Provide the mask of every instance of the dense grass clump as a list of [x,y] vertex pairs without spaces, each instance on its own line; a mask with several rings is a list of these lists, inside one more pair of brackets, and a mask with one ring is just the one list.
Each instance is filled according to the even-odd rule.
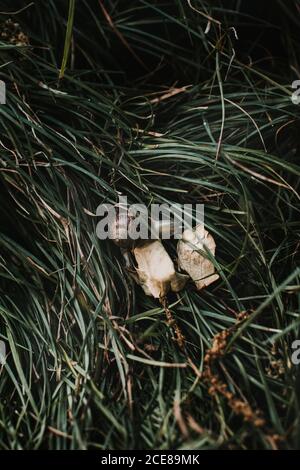
[[[7,360],[0,368],[0,449],[171,449],[244,449],[299,448],[300,442],[298,366],[292,362],[292,342],[300,337],[299,302],[299,220],[300,132],[299,107],[291,101],[291,83],[299,77],[299,0],[289,1],[274,0],[271,13],[266,2],[191,0],[34,1],[2,0],[0,11],[0,77],[7,85],[7,104],[0,106],[0,217],[0,340],[6,344]],[[100,241],[96,235],[96,209],[101,202],[116,202],[120,193],[128,196],[129,203],[205,203],[206,226],[217,242],[216,267],[221,279],[199,294],[191,283],[178,295],[168,297],[170,310],[185,338],[185,348],[179,348],[161,303],[143,294],[130,278],[119,251],[110,241]],[[175,259],[175,243],[170,240],[167,247]]]

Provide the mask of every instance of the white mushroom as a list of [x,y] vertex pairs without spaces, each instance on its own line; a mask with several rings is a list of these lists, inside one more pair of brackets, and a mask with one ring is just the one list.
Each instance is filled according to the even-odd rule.
[[[194,229],[185,230],[177,245],[178,263],[179,269],[189,275],[176,272],[173,262],[164,247],[160,239],[147,240],[143,239],[136,239],[132,235],[134,227],[134,216],[129,212],[125,214],[118,209],[116,218],[109,228],[110,238],[120,247],[126,262],[126,265],[135,281],[141,286],[146,294],[158,298],[164,298],[169,291],[178,292],[183,289],[190,276],[194,282],[198,290],[208,286],[219,278],[215,271],[214,265],[207,254],[207,249],[213,257],[216,246],[213,237],[204,229],[203,225],[199,225]],[[160,238],[165,233],[173,233],[173,226],[168,222],[155,221],[155,232]],[[136,261],[136,266],[131,265],[131,252]],[[146,229],[148,221],[143,219]]]
[[140,246],[137,246],[132,250],[137,263],[137,267],[136,272],[138,277],[137,281],[142,287],[144,291],[147,295],[151,295],[156,298],[162,298],[170,291],[177,292],[181,290],[186,283],[188,276],[176,272],[174,265],[169,255],[159,239],[154,241],[150,241]]
[[215,272],[214,266],[212,262],[208,257],[206,250],[208,250],[212,256],[214,256],[216,245],[212,235],[204,229],[203,225],[200,224],[193,229],[188,229],[183,232],[182,239],[178,241],[177,247],[178,261],[178,265],[181,270],[187,272],[194,281],[198,290],[200,290],[205,287],[216,281],[220,277]]

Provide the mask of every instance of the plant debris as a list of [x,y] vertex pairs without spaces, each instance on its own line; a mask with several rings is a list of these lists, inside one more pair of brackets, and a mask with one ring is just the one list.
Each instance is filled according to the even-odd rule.
[[218,371],[219,362],[226,355],[227,340],[238,327],[243,320],[238,319],[236,324],[230,328],[223,330],[215,335],[212,340],[212,347],[205,352],[204,362],[203,379],[208,385],[208,392],[211,397],[217,399],[219,395],[223,396],[234,413],[241,416],[246,422],[250,422],[256,427],[263,427],[265,424],[262,411],[258,409],[257,410],[253,410],[249,403],[242,397],[240,398],[236,396],[234,392],[229,390],[228,384],[223,381]]
[[29,40],[27,35],[22,31],[20,26],[19,23],[14,22],[12,19],[7,20],[1,24],[0,29],[0,36],[1,40],[7,41],[9,43],[13,45],[20,46],[25,46],[29,45]]

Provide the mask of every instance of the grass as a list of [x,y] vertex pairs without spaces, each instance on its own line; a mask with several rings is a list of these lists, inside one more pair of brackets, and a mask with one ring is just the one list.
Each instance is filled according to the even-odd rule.
[[[1,1],[0,28],[1,79],[7,83],[7,105],[0,105],[0,191],[1,195],[0,268],[0,339],[6,343],[7,360],[0,370],[0,449],[245,449],[300,448],[299,368],[291,362],[292,344],[300,333],[299,308],[299,108],[291,102],[291,82],[297,78],[299,45],[297,40],[299,1],[283,2],[274,0],[274,11],[259,15],[259,5],[251,9],[242,1],[171,1],[37,1],[30,3]],[[198,294],[190,283],[181,294],[168,299],[173,316],[185,336],[185,349],[179,349],[160,303],[144,295],[128,275],[117,247],[96,238],[96,207],[104,201],[116,202],[121,191],[132,202],[205,203],[207,227],[217,242],[216,265],[221,280]],[[169,249],[175,258],[175,244],[170,240]]]

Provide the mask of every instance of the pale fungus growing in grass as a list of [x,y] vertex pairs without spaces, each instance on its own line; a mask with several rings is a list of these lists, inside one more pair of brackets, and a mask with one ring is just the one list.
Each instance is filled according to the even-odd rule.
[[219,277],[215,272],[215,268],[213,263],[210,258],[215,255],[216,244],[212,236],[208,231],[204,229],[203,225],[198,225],[194,230],[185,230],[182,236],[182,239],[178,241],[177,247],[178,261],[178,265],[181,270],[188,273],[195,283],[198,290],[200,290],[208,286],[217,280]]
[[151,295],[156,298],[161,298],[167,295],[168,291],[178,292],[184,287],[188,279],[188,276],[175,272],[174,264],[160,240],[150,241],[133,249],[133,253],[137,263],[137,270],[138,282],[141,286],[147,295]]
[[[170,291],[178,292],[184,288],[189,278],[194,281],[198,290],[202,289],[217,280],[219,276],[214,272],[215,268],[210,258],[215,255],[215,243],[213,237],[206,231],[202,225],[198,225],[195,229],[188,229],[183,232],[182,239],[178,241],[177,247],[178,259],[178,266],[182,273],[176,271],[174,263],[163,245],[160,239],[149,240],[141,239],[135,240],[131,238],[131,234],[130,225],[134,222],[131,217],[126,218],[118,217],[110,230],[114,243],[120,247],[128,268],[133,278],[143,289],[146,295],[152,296],[156,298],[164,298]],[[172,234],[172,226],[166,227],[166,223],[165,222],[162,227],[157,225],[159,237],[167,228]],[[130,251],[136,261],[132,265]]]

